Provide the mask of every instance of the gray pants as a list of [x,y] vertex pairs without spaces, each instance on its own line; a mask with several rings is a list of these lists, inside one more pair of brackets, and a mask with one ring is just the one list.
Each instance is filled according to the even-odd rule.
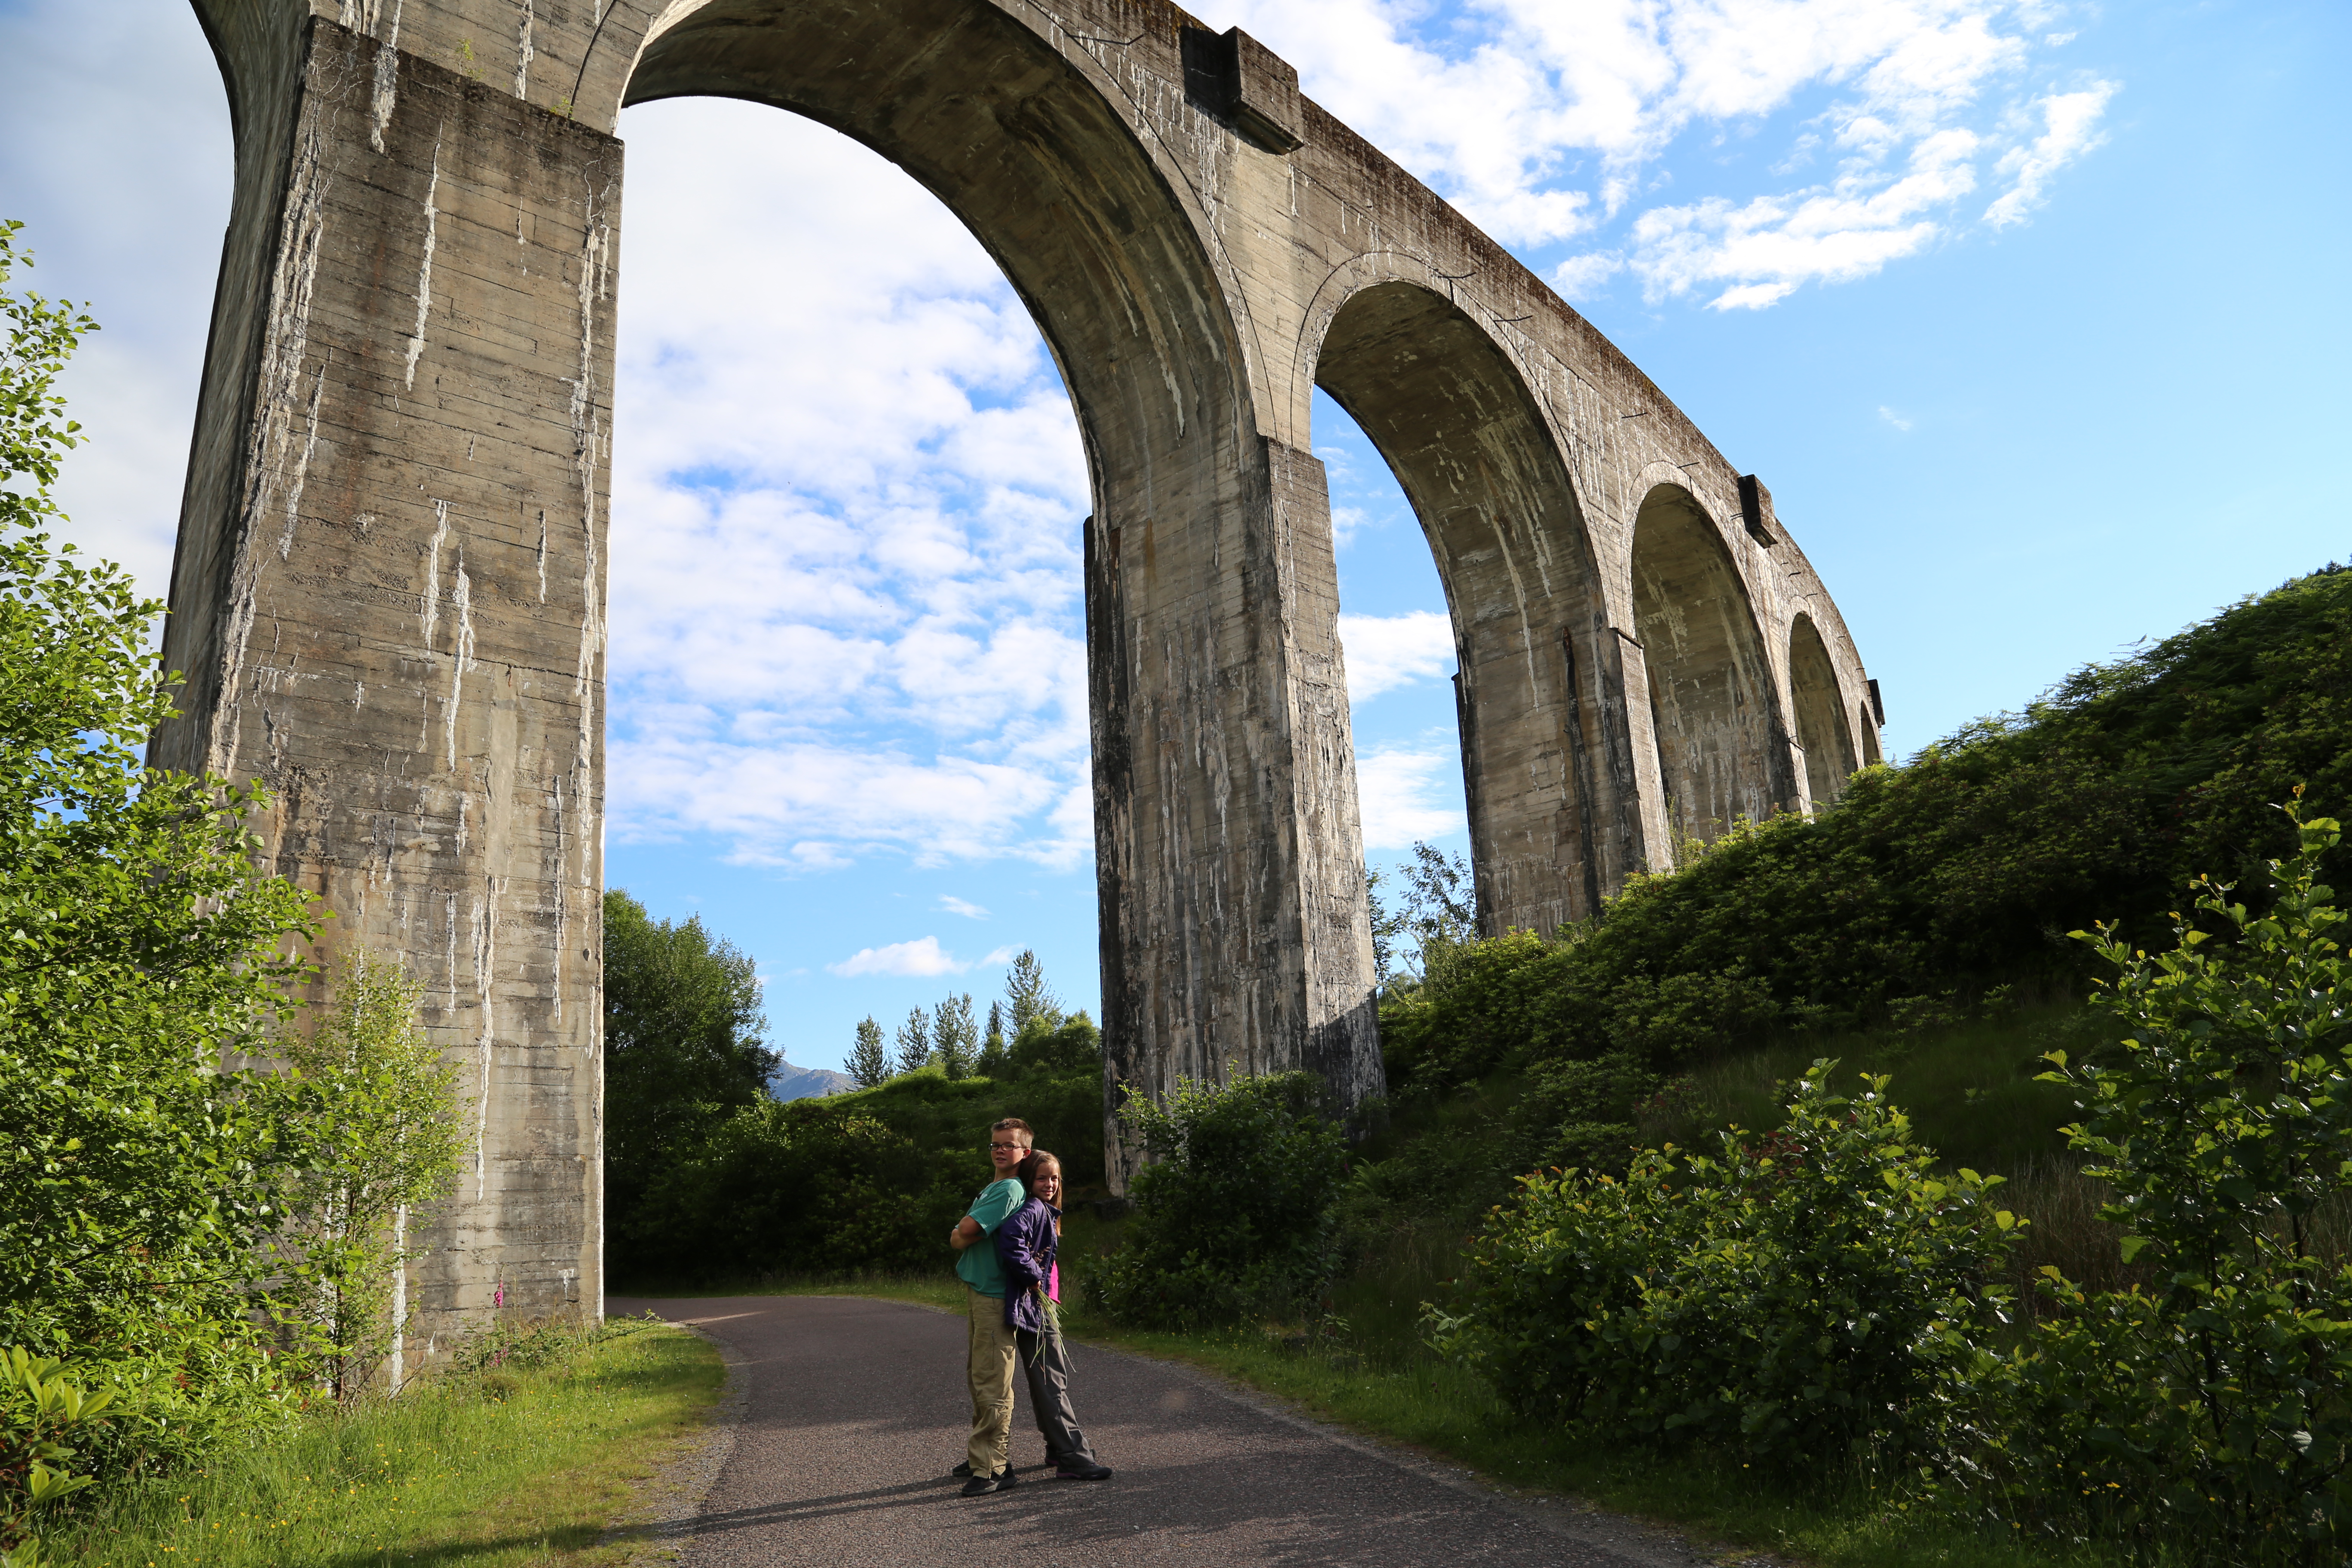
[[1048,1463],[1097,1464],[1079,1425],[1069,1394],[1069,1364],[1066,1341],[1058,1334],[1024,1330],[1016,1331],[1018,1363],[1025,1377],[1033,1410],[1046,1447]]

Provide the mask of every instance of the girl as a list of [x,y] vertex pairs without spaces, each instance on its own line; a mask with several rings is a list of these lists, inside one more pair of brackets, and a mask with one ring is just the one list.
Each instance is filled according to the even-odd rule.
[[1051,1304],[1058,1302],[1057,1252],[1063,1174],[1056,1156],[1035,1149],[1022,1163],[1016,1173],[1028,1198],[996,1231],[995,1244],[1006,1279],[1005,1321],[1016,1335],[1019,1363],[1026,1376],[1034,1412],[1057,1479],[1107,1480],[1113,1472],[1097,1461],[1078,1424],[1068,1394],[1068,1354]]

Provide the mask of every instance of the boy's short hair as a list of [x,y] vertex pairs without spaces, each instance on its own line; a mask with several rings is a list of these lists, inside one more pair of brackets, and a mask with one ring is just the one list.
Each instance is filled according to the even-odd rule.
[[992,1133],[1010,1131],[1015,1133],[1024,1147],[1034,1147],[1034,1134],[1025,1121],[1016,1117],[1008,1117],[992,1123],[989,1131]]

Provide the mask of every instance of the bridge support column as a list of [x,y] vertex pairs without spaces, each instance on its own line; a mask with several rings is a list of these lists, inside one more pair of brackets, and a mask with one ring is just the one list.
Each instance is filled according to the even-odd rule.
[[425,985],[424,1024],[464,1071],[477,1154],[409,1273],[420,1340],[494,1308],[530,1317],[601,1310],[601,833],[606,464],[620,144],[612,138],[329,22],[253,5],[206,14],[237,111],[236,184],[184,508],[164,658],[189,676],[178,718],[153,737],[151,763],[268,784],[261,860],[331,909],[321,958],[360,943],[399,957]]
[[1349,710],[1337,629],[1337,581],[1323,466],[1311,455],[1261,439],[1241,474],[1224,477],[1173,517],[1129,507],[1087,521],[1087,565],[1110,1182],[1123,1193],[1141,1157],[1115,1116],[1128,1089],[1160,1099],[1180,1081],[1306,1068],[1324,1077],[1342,1114],[1383,1090]]

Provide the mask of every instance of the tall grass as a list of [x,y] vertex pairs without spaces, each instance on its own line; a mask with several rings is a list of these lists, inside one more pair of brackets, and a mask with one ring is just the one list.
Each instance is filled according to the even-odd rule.
[[287,1565],[457,1564],[484,1568],[538,1562],[553,1552],[579,1553],[583,1564],[623,1554],[623,1545],[599,1546],[635,1480],[697,1424],[723,1381],[723,1367],[710,1345],[677,1329],[642,1324],[556,1355],[542,1339],[478,1371],[414,1384],[398,1398],[319,1412],[275,1439],[220,1455],[203,1469],[104,1496],[50,1523],[43,1537],[47,1559],[106,1568],[283,1568]]

